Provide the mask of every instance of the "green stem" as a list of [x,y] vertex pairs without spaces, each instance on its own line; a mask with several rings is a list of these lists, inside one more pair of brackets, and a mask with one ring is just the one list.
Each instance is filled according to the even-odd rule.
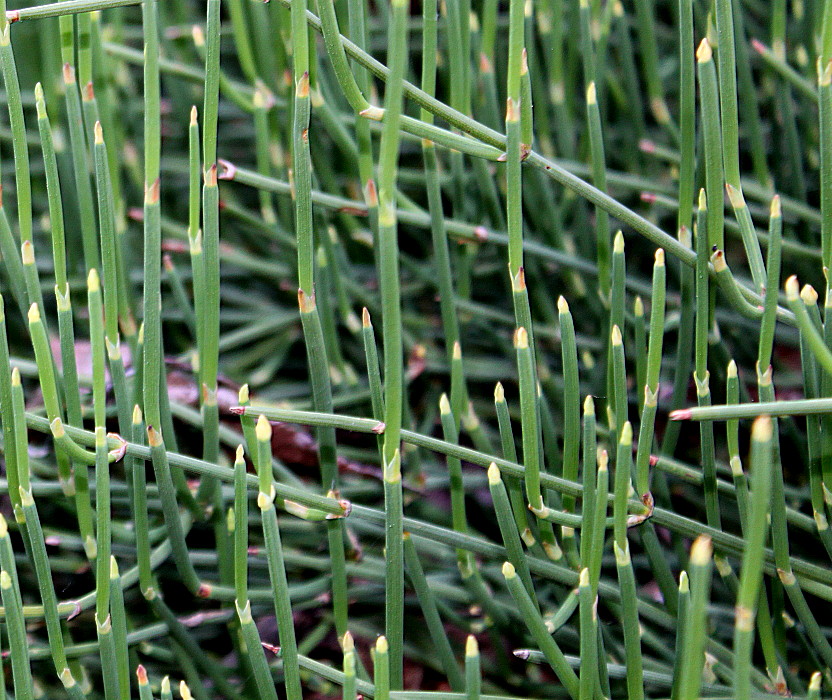
[[697,69],[699,78],[703,136],[706,191],[709,205],[707,223],[709,246],[724,247],[723,178],[723,155],[721,147],[721,132],[719,118],[717,79],[711,46],[707,38],[702,40],[697,51]]
[[437,655],[451,687],[459,693],[465,686],[465,680],[456,661],[438,610],[436,600],[429,583],[425,576],[416,548],[409,533],[404,533],[404,554],[408,575],[415,590],[432,641],[435,646]]
[[0,64],[6,89],[10,125],[12,130],[15,177],[17,196],[19,232],[21,242],[32,241],[32,201],[30,169],[22,99],[10,34],[11,24],[4,21],[0,33]]
[[712,547],[711,540],[704,535],[696,539],[691,548],[689,568],[690,586],[690,604],[683,624],[686,631],[685,648],[685,655],[680,664],[679,695],[680,700],[692,700],[699,697],[702,679],[706,633],[707,615],[706,611],[711,583]]
[[550,634],[542,617],[526,591],[512,564],[505,561],[502,571],[508,587],[521,613],[524,622],[554,671],[573,699],[578,700],[580,693],[579,688],[580,684],[578,678],[568,663],[560,648]]
[[768,416],[756,419],[752,432],[752,496],[747,529],[747,542],[743,560],[735,613],[734,648],[735,657],[734,694],[740,700],[749,699],[751,688],[751,657],[754,640],[754,618],[760,591],[763,569],[763,551],[768,533],[767,517],[771,508],[772,436],[772,421]]

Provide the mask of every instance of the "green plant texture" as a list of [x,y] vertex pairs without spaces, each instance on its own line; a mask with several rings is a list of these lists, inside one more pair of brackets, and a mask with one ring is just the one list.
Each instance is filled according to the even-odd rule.
[[737,699],[832,697],[832,50],[831,0],[0,0],[0,457],[0,699],[280,700]]

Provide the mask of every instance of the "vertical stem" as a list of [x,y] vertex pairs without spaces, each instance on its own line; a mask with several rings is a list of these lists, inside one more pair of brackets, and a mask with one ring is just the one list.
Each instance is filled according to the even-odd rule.
[[8,286],[12,295],[19,307],[22,315],[26,315],[28,295],[25,282],[25,275],[20,254],[21,250],[14,239],[3,202],[2,189],[0,189],[0,255],[7,274]]
[[384,376],[385,390],[385,433],[383,447],[385,498],[387,519],[386,536],[387,555],[386,578],[386,616],[385,631],[389,645],[390,681],[392,688],[399,689],[402,685],[403,607],[401,557],[401,468],[399,448],[402,419],[404,390],[402,370],[403,356],[399,275],[398,229],[396,211],[396,188],[399,148],[399,125],[403,104],[403,84],[408,58],[407,48],[409,0],[392,0],[388,38],[389,76],[386,84],[384,118],[379,155],[379,231],[381,274],[380,286],[383,303]]
[[779,196],[775,195],[771,202],[769,228],[769,242],[767,264],[767,277],[764,301],[764,312],[761,321],[758,357],[758,368],[764,372],[771,362],[776,320],[776,311],[780,286],[782,235],[782,216]]
[[390,700],[390,695],[391,684],[390,671],[389,648],[387,639],[381,635],[376,641],[373,657],[374,669],[375,700]]
[[96,461],[95,468],[96,490],[96,541],[97,545],[96,564],[96,616],[98,625],[103,625],[109,616],[109,597],[111,536],[110,484],[106,437],[105,433],[106,411],[104,325],[101,293],[97,271],[93,269],[89,273],[87,286],[88,290],[90,321],[90,341],[92,348],[93,378],[93,392],[96,439],[95,443]]
[[15,181],[17,193],[19,232],[21,242],[32,241],[32,210],[30,170],[23,109],[23,105],[14,54],[10,41],[11,24],[7,22],[4,14],[0,31],[0,64],[6,89],[14,157]]
[[[431,217],[431,234],[437,270],[437,284],[445,342],[446,353],[450,362],[453,344],[459,340],[459,325],[454,302],[454,290],[448,242],[442,203],[442,198],[435,146],[432,141],[423,139],[422,143],[428,204]],[[422,90],[432,96],[436,90],[437,12],[437,0],[426,0],[423,4],[423,41],[421,83]],[[423,108],[420,113],[420,119],[427,124],[433,123],[433,114]]]
[[[132,467],[133,489],[133,499],[132,504],[133,516],[136,527],[136,556],[139,573],[139,588],[142,595],[146,595],[153,585],[150,557],[150,545],[148,527],[145,462],[141,460],[134,460]],[[135,404],[132,416],[132,441],[138,444],[142,444],[144,440],[143,416],[139,406]]]
[[292,3],[292,33],[294,44],[295,87],[292,134],[293,138],[293,153],[295,221],[298,255],[298,273],[299,287],[308,297],[314,297],[314,237],[311,198],[311,162],[309,148],[310,108],[310,83],[306,26],[304,17],[297,19],[298,12],[305,12],[306,2]]
[[679,690],[682,679],[684,666],[688,660],[686,645],[688,638],[687,634],[688,626],[687,621],[690,602],[690,590],[689,577],[687,571],[682,571],[679,577],[677,623],[675,639],[676,643],[676,653],[673,666],[673,682],[671,690],[671,699],[679,700]]
[[823,4],[823,10],[821,26],[821,45],[819,57],[822,63],[827,63],[832,60],[832,2],[826,0]]
[[[202,261],[205,299],[198,307],[202,312],[202,318],[196,322],[201,330],[200,361],[200,391],[203,422],[203,455],[206,461],[217,461],[219,445],[217,436],[219,420],[217,401],[218,345],[220,323],[219,212],[219,197],[217,178],[218,105],[219,97],[221,36],[220,31],[220,0],[207,0],[205,69],[206,73],[203,113],[203,204]],[[219,491],[216,479],[204,477],[200,487],[199,499],[207,505],[215,500]],[[192,246],[196,237],[191,233]]]
[[94,143],[95,169],[98,197],[99,224],[100,228],[102,269],[103,275],[105,321],[105,334],[108,341],[115,346],[118,342],[118,292],[117,269],[117,245],[115,227],[115,216],[113,194],[102,127],[100,122],[96,122],[94,128]]
[[674,127],[665,101],[661,82],[657,50],[657,41],[654,22],[654,8],[652,0],[636,0],[635,5],[640,48],[643,65],[644,77],[650,102],[650,107],[654,117],[660,125],[668,127],[673,132]]
[[[203,255],[205,299],[202,305],[203,317],[199,324],[203,332],[200,356],[201,407],[203,419],[203,458],[210,462],[216,462],[219,448],[218,437],[219,416],[216,396],[219,352],[220,312],[219,198],[216,164],[206,160],[203,193]],[[212,501],[216,492],[217,483],[215,479],[205,477],[201,495],[207,504]]]
[[708,362],[708,337],[710,318],[710,296],[708,267],[710,239],[710,228],[709,213],[712,208],[721,208],[720,200],[712,205],[703,188],[699,195],[699,204],[697,214],[697,225],[694,230],[696,251],[695,274],[695,297],[696,303],[695,326],[695,376],[702,381],[706,377]]
[[[559,322],[564,383],[563,465],[562,474],[563,478],[572,481],[577,481],[578,477],[580,452],[580,430],[581,420],[580,389],[577,348],[573,318],[567,301],[561,296],[558,300]],[[563,495],[563,505],[565,512],[574,512],[575,502],[574,497]]]
[[696,161],[695,156],[696,142],[695,119],[695,95],[693,6],[692,0],[678,0],[679,20],[680,99],[680,127],[681,139],[680,148],[681,156],[679,172],[679,206],[677,222],[677,230],[685,226],[689,231],[692,226],[692,214],[694,202]]
[[737,103],[737,78],[732,0],[715,0],[715,13],[718,50],[717,54],[719,85],[719,111],[721,122],[722,149],[726,183],[738,190],[742,190],[740,180],[738,108]]
[[119,698],[126,698],[130,696],[130,687],[126,614],[123,595],[122,582],[115,557],[110,557],[110,605],[113,628],[113,637],[117,667],[117,674],[119,690]]
[[216,164],[217,152],[218,105],[220,72],[220,14],[221,0],[206,0],[206,75],[204,91],[203,124],[203,159],[206,170]]
[[402,506],[401,465],[400,453],[398,448],[390,461],[385,464],[383,477],[386,525],[385,526],[385,631],[389,641],[390,682],[392,687],[401,688],[403,681],[404,612],[404,572]]
[[763,573],[764,549],[768,533],[768,523],[767,518],[771,508],[772,462],[772,443],[773,431],[771,418],[766,417],[756,419],[752,432],[752,495],[739,587],[735,612],[734,649],[735,658],[734,673],[734,696],[739,700],[745,700],[751,696],[751,658],[754,642],[754,621]]
[[70,16],[69,21],[69,47],[70,57],[64,59],[63,76],[74,176],[80,215],[81,237],[85,267],[89,269],[100,267],[96,232],[96,224],[88,158],[86,137],[83,128],[83,118],[80,95],[74,69],[71,64],[72,38],[72,20]]
[[14,683],[15,698],[22,700],[33,700],[34,696],[33,682],[28,653],[29,646],[27,640],[20,593],[13,581],[8,570],[4,569],[0,574],[0,594],[6,614],[7,633],[9,637],[9,642],[12,672]]
[[467,700],[479,700],[480,696],[481,682],[481,666],[479,649],[475,635],[469,635],[466,640],[465,655],[465,672]]
[[[498,382],[495,388],[495,404],[501,441],[503,457],[513,462],[517,462],[515,439],[511,423],[511,419],[502,384]],[[510,496],[512,509],[516,525],[521,536],[528,546],[532,546],[535,541],[534,537],[528,525],[527,516],[528,511],[522,492],[521,479],[513,476],[506,479],[506,483]]]
[[714,66],[712,48],[706,37],[700,44],[697,50],[697,67],[699,79],[704,149],[704,159],[706,190],[709,207],[707,224],[709,245],[720,249],[724,248],[723,163],[716,70]]
[[160,389],[162,349],[161,326],[161,290],[160,285],[161,255],[160,192],[160,93],[158,57],[157,0],[143,0],[143,20],[145,53],[144,74],[144,102],[145,165],[144,180],[145,195],[144,202],[144,308],[143,397],[145,420],[149,426],[161,431]]
[[408,573],[424,616],[425,623],[435,648],[435,652],[449,681],[451,688],[459,693],[465,685],[465,681],[454,656],[449,640],[439,613],[435,598],[426,577],[419,558],[417,550],[409,533],[405,532],[403,549]]
[[685,655],[681,662],[678,700],[693,700],[699,696],[701,686],[707,623],[707,607],[711,582],[712,554],[712,545],[709,537],[701,536],[696,539],[691,548],[689,568],[688,574],[690,579],[690,605],[683,623],[686,631]]
[[[832,60],[825,64],[818,62],[819,121],[820,151],[820,190],[822,263],[825,268],[832,269]],[[832,2],[826,2],[827,8],[832,8]],[[828,10],[831,16],[832,10]]]
[[20,528],[27,540],[27,547],[33,562],[42,601],[50,649],[56,671],[59,675],[68,670],[63,635],[58,611],[56,595],[38,512],[31,491],[22,489],[18,491],[25,520],[25,527]]
[[[602,191],[606,191],[606,178],[605,155],[600,112],[597,100],[596,83],[593,81],[588,84],[586,91],[586,105],[590,142],[591,161],[593,177],[592,181],[594,186]],[[595,211],[596,223],[596,252],[599,281],[602,295],[605,299],[609,295],[611,286],[610,271],[611,247],[609,224],[609,213],[597,206]]]
[[4,298],[0,294],[0,423],[2,423],[3,447],[9,493],[14,510],[19,507],[19,479],[17,473],[17,457],[12,392],[12,371],[10,366],[8,340]]
[[649,340],[648,344],[646,378],[644,389],[644,397],[639,434],[636,468],[636,491],[642,495],[649,491],[649,457],[652,446],[659,391],[665,320],[666,288],[666,270],[663,249],[658,249],[655,254],[653,273]]
[[39,82],[35,88],[35,93],[39,132],[41,141],[41,148],[43,156],[49,206],[49,217],[52,242],[55,283],[57,288],[63,290],[67,281],[67,273],[65,235],[63,212],[57,162],[52,132],[46,109],[46,105],[42,86]]
[[489,487],[502,539],[510,561],[519,575],[531,599],[535,600],[535,595],[530,572],[523,550],[521,539],[513,519],[507,492],[496,464],[492,463],[488,469],[488,477]]
[[354,700],[356,696],[356,660],[353,637],[348,631],[344,636],[342,643],[343,651],[343,667],[344,679],[342,689],[342,700]]
[[519,373],[522,425],[523,461],[525,468],[525,480],[527,496],[531,509],[542,510],[544,504],[540,479],[539,423],[537,414],[536,391],[533,363],[527,330],[521,327],[516,330],[514,337],[514,344],[517,354]]
[[256,427],[258,447],[255,465],[259,476],[260,486],[258,498],[258,506],[261,512],[270,579],[274,596],[275,611],[282,652],[286,695],[289,700],[301,700],[302,693],[297,655],[298,653],[281,541],[274,502],[275,492],[272,483],[270,458],[272,430],[267,421],[261,416]]
[[594,697],[597,680],[597,660],[598,648],[597,625],[597,602],[590,584],[590,574],[589,569],[583,568],[580,573],[579,588],[580,622],[580,687],[579,696],[581,700],[590,700]]
[[502,572],[509,590],[517,605],[524,623],[534,638],[546,659],[573,700],[578,700],[580,683],[578,678],[570,666],[557,643],[551,635],[540,613],[535,606],[525,589],[513,566],[510,562],[504,562]]
[[524,0],[511,0],[509,8],[509,36],[507,78],[507,104],[505,125],[507,138],[506,155],[506,200],[507,204],[506,215],[509,238],[508,252],[509,264],[509,272],[512,280],[517,277],[523,265],[523,249],[522,180],[521,166],[522,157],[520,113],[522,56],[524,41]]
[[613,542],[622,601],[621,608],[622,623],[624,630],[624,643],[626,659],[626,670],[628,694],[628,700],[641,700],[644,696],[643,667],[641,640],[636,590],[636,582],[630,555],[629,544],[625,537],[623,547],[619,546],[618,541]]
[[248,495],[246,479],[246,466],[242,444],[237,449],[234,467],[234,479],[235,493],[233,514],[234,532],[234,570],[236,598],[238,605],[243,605],[248,599]]

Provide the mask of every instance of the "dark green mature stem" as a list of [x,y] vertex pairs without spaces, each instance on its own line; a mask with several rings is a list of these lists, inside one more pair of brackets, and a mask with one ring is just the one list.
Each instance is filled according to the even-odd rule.
[[292,3],[292,28],[294,55],[294,102],[292,122],[294,181],[295,222],[297,242],[299,288],[308,296],[314,297],[314,239],[311,200],[311,164],[309,148],[310,104],[309,47],[303,14],[305,10],[306,2]]
[[[293,143],[295,218],[297,232],[299,303],[313,394],[313,404],[318,411],[332,410],[332,394],[329,361],[322,322],[316,302],[313,253],[314,245],[311,193],[311,163],[309,147],[310,103],[309,48],[304,16],[305,6],[304,2],[294,4],[291,9],[293,32],[295,95],[293,117]],[[338,27],[333,4],[325,0],[321,7],[327,50],[335,66],[338,80],[354,109],[359,111],[369,106],[350,71],[343,48],[338,40]],[[330,553],[333,563],[332,599],[337,633],[341,638],[347,631],[347,580],[344,565],[344,531],[341,523],[332,521],[327,528]],[[338,477],[334,429],[322,426],[317,430],[322,483],[325,489],[338,489]],[[322,303],[328,308],[327,285],[321,283]],[[334,331],[330,326],[329,337],[333,340]]]
[[712,543],[707,537],[701,536],[692,545],[688,570],[690,582],[690,602],[683,625],[686,630],[685,655],[680,662],[679,687],[679,698],[698,698],[701,686],[704,657],[703,647],[706,636],[706,607],[708,603],[711,584],[712,554]]
[[35,92],[38,120],[38,125],[45,170],[49,207],[50,226],[53,248],[53,257],[55,281],[56,288],[62,290],[66,287],[67,277],[67,271],[64,222],[57,162],[52,131],[47,114],[43,90],[39,82],[35,88]]
[[[454,290],[447,234],[445,224],[436,151],[434,143],[429,140],[423,140],[422,146],[425,168],[428,205],[431,217],[431,232],[435,259],[438,270],[437,283],[445,342],[446,352],[450,362],[454,344],[460,340],[459,324],[455,307],[453,303]],[[437,0],[427,0],[423,5],[423,27],[422,78],[421,89],[427,94],[433,95],[436,90],[437,14]],[[433,123],[433,116],[429,111],[422,109],[419,118],[426,123]]]
[[95,456],[96,504],[96,617],[98,625],[103,625],[109,616],[109,594],[111,539],[110,479],[105,432],[106,408],[104,326],[103,309],[98,274],[94,268],[87,279],[90,319],[90,341],[92,348],[94,413],[95,423]]
[[[199,351],[200,402],[203,419],[203,457],[208,461],[216,461],[218,456],[218,431],[217,380],[219,356],[218,342],[220,329],[219,196],[217,177],[217,141],[220,65],[220,0],[208,0],[206,7],[207,14],[205,63],[206,77],[203,112],[203,151],[202,155],[203,173],[203,197],[202,262],[203,267],[204,297],[197,306],[202,313],[198,323],[201,333]],[[199,499],[207,506],[216,500],[218,483],[207,477],[200,485]]]
[[[313,393],[313,404],[318,411],[332,411],[333,405],[329,369],[321,322],[314,296],[309,299],[301,288],[298,293],[299,308],[307,351],[307,356]],[[332,522],[328,528],[328,536],[331,556],[333,561],[333,605],[337,634],[342,637],[347,630],[346,574],[343,566],[344,550],[344,535],[341,523]],[[322,426],[317,429],[318,447],[322,485],[327,490],[338,489],[338,471],[334,428],[327,426]]]
[[[603,193],[607,189],[604,145],[600,112],[597,98],[595,82],[589,82],[586,92],[586,100],[587,120],[589,129],[593,178],[593,185]],[[609,294],[611,286],[610,271],[611,247],[609,224],[609,214],[603,208],[596,208],[596,253],[599,275],[600,289],[605,298]]]
[[256,459],[256,465],[260,480],[260,488],[257,500],[261,513],[268,563],[269,574],[274,594],[274,603],[284,667],[285,692],[288,700],[300,700],[302,695],[297,656],[297,647],[280,533],[274,504],[275,498],[275,491],[270,482],[270,461],[268,457],[272,431],[268,423],[263,419],[258,421],[257,432],[257,440],[259,447]]
[[[832,157],[829,152],[832,147],[832,60],[825,64],[819,61],[818,66],[819,118],[820,147],[821,209],[822,218],[821,231],[821,244],[823,265],[827,268],[832,268]],[[830,6],[827,2],[827,12]]]
[[744,555],[735,615],[734,650],[736,657],[734,685],[734,693],[739,700],[750,698],[751,682],[750,672],[755,613],[759,596],[762,576],[762,556],[768,533],[767,517],[771,507],[770,499],[772,479],[772,420],[768,417],[760,417],[755,423],[752,433],[752,505],[748,516],[747,543]]
[[[76,190],[77,192],[84,262],[87,269],[99,268],[99,258],[93,197],[89,173],[90,169],[83,126],[82,110],[79,89],[74,69],[70,62],[72,53],[63,65],[63,77],[66,105],[69,121],[69,130]],[[70,32],[72,24],[70,20]],[[68,48],[71,51],[71,44]]]
[[677,222],[677,231],[684,227],[690,230],[693,224],[692,217],[695,193],[695,170],[696,162],[695,153],[696,143],[695,120],[695,69],[693,15],[693,0],[678,0],[679,22],[680,97],[680,124],[681,142],[680,147],[681,155],[679,175],[679,206]]
[[[171,473],[171,467],[165,450],[165,446],[160,433],[152,426],[148,424],[147,429],[147,439],[150,450],[163,510],[166,526],[169,530],[172,553],[179,574],[185,586],[194,593],[200,592],[200,582],[189,557],[185,537],[185,531],[181,520]],[[148,591],[152,592],[152,588],[143,590],[143,594],[148,595]]]
[[404,534],[404,553],[408,574],[422,609],[431,639],[435,646],[443,668],[451,686],[454,690],[461,691],[465,684],[460,668],[454,657],[453,651],[439,613],[434,595],[426,578],[415,546],[409,533]]
[[700,90],[701,118],[704,148],[705,189],[709,203],[707,224],[709,245],[720,249],[724,248],[723,179],[723,154],[721,146],[721,132],[719,120],[717,78],[713,58],[712,48],[707,38],[702,40],[697,50],[697,66]]
[[20,592],[17,585],[17,581],[12,579],[8,568],[0,572],[0,592],[4,608],[8,611],[7,626],[10,646],[12,650],[10,654],[15,693],[15,697],[24,700],[32,700],[34,695],[32,674],[27,652],[28,648],[21,605]]
[[403,81],[407,63],[407,33],[408,0],[392,0],[389,38],[390,74],[385,95],[385,118],[379,150],[379,236],[381,273],[380,286],[383,303],[383,319],[385,420],[386,428],[383,446],[383,468],[388,525],[386,529],[387,563],[386,586],[386,617],[385,628],[389,649],[391,688],[402,688],[403,612],[401,554],[401,460],[399,449],[403,407],[402,339],[398,235],[395,198],[399,150],[399,118],[402,109]]
[[0,65],[7,94],[9,118],[12,131],[15,177],[17,196],[19,233],[21,242],[32,241],[32,202],[30,168],[21,94],[14,54],[11,44],[11,26],[3,17],[0,29]]
[[203,163],[206,171],[217,162],[217,138],[218,104],[220,73],[220,18],[221,0],[206,0],[206,56],[205,60],[206,66],[203,117]]
[[[50,648],[56,672],[59,676],[67,672],[73,677],[68,668],[64,642],[59,617],[56,595],[38,512],[31,491],[20,489],[19,494],[25,521],[24,535],[28,538],[28,547],[33,560],[44,611]],[[0,527],[6,527],[4,521]]]
[[546,628],[545,623],[525,589],[512,564],[507,562],[503,565],[502,572],[510,591],[521,612],[524,622],[551,666],[573,699],[577,700],[579,696],[579,681],[576,675],[567,662],[561,650]]
[[[200,382],[201,408],[203,419],[203,458],[211,463],[217,461],[219,444],[218,440],[219,416],[217,401],[217,380],[219,356],[220,310],[219,209],[219,198],[216,164],[209,164],[204,172],[203,200],[203,213],[202,260],[204,268],[204,300],[200,305],[202,316],[199,323],[202,333],[200,351]],[[200,496],[207,505],[215,499],[217,483],[207,478],[200,486]]]
[[523,266],[522,242],[523,238],[522,193],[522,183],[521,162],[523,158],[520,139],[521,85],[522,52],[524,41],[523,3],[519,0],[512,0],[510,4],[509,21],[509,52],[507,70],[507,103],[505,119],[506,137],[506,150],[505,154],[507,191],[506,200],[506,216],[509,238],[508,262],[510,278],[514,281]]
[[652,438],[658,401],[659,385],[665,326],[666,269],[664,259],[664,251],[658,250],[655,257],[653,272],[653,295],[651,303],[650,329],[644,397],[639,435],[636,469],[636,490],[643,495],[649,490],[649,452],[652,446]]
[[726,183],[741,191],[739,153],[739,136],[737,94],[736,53],[734,35],[733,0],[716,0],[715,9],[717,36],[717,59],[719,70],[719,111],[721,119],[722,149]]
[[161,146],[160,123],[160,95],[158,58],[157,0],[143,0],[143,20],[146,61],[144,70],[145,132],[144,199],[144,306],[143,401],[145,421],[159,431],[161,427],[161,413],[159,407],[162,347],[161,328],[161,298],[160,279],[161,257],[160,200],[160,164]]
[[103,131],[100,122],[96,122],[94,129],[94,154],[96,181],[98,193],[98,204],[101,244],[101,251],[105,318],[104,316],[106,340],[113,345],[118,344],[118,273],[116,227],[112,185],[107,160]]

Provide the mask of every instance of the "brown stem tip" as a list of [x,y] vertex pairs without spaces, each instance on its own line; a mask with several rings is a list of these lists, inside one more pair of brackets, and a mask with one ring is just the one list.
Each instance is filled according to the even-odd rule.
[[81,614],[82,610],[82,607],[79,601],[75,601],[74,604],[75,606],[73,610],[67,617],[67,621],[69,621]]
[[753,38],[751,41],[752,48],[759,53],[762,54],[766,53],[767,48],[759,39]]
[[219,168],[217,175],[218,180],[234,180],[237,173],[237,167],[229,161],[224,159],[218,159],[217,164]]
[[120,443],[117,447],[109,451],[109,453],[115,462],[121,461],[126,453],[128,445],[127,441],[120,435],[116,433],[107,433],[107,438],[111,438],[116,440]]

